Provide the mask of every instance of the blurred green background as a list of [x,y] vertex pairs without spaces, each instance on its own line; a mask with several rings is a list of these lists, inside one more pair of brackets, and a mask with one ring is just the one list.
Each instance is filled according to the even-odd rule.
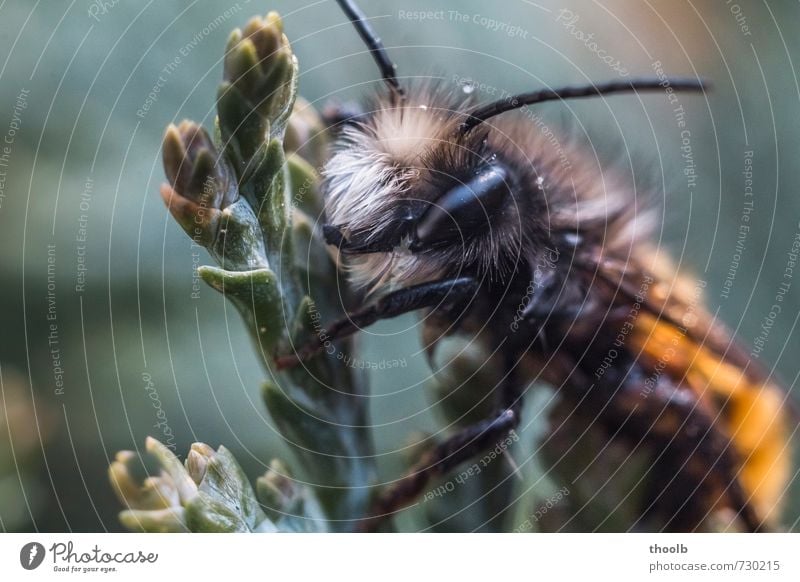
[[[0,174],[0,261],[2,417],[0,431],[0,526],[1,530],[116,531],[118,504],[106,480],[106,466],[118,449],[141,450],[146,434],[172,441],[180,454],[195,440],[229,446],[254,478],[275,455],[288,456],[259,399],[261,371],[239,316],[210,288],[192,299],[194,258],[189,240],[169,218],[156,191],[161,181],[160,140],[166,124],[187,117],[210,125],[226,36],[253,14],[278,9],[301,65],[301,94],[316,104],[357,98],[372,86],[377,73],[357,37],[332,0],[71,1],[11,0],[0,4]],[[747,1],[526,1],[371,0],[363,3],[404,75],[439,76],[451,81],[471,79],[479,90],[513,91],[614,78],[622,66],[633,74],[652,75],[657,60],[669,74],[700,75],[714,81],[709,97],[681,96],[697,181],[687,179],[676,116],[662,95],[571,102],[537,109],[550,127],[560,127],[593,146],[600,159],[632,169],[637,183],[653,190],[664,212],[658,243],[671,251],[680,265],[705,282],[709,304],[751,349],[776,298],[800,224],[800,91],[796,63],[800,63],[800,4]],[[362,341],[365,359],[404,358],[408,366],[372,372],[373,420],[383,476],[398,475],[403,463],[399,450],[414,431],[434,431],[438,425],[425,385],[429,372],[419,349],[414,318],[377,325]],[[800,370],[799,350],[800,280],[796,277],[767,336],[761,359],[792,387]],[[745,152],[752,152],[753,197],[745,198]],[[787,523],[797,528],[797,484],[788,495]],[[749,223],[742,222],[747,200],[754,201]],[[435,11],[424,20],[414,11]],[[159,426],[158,407],[168,420]]]

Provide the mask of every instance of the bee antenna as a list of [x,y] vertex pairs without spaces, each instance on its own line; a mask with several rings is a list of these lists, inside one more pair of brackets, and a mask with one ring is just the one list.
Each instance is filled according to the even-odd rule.
[[366,16],[353,0],[336,0],[342,10],[354,26],[357,32],[369,49],[372,57],[376,63],[386,84],[399,96],[403,96],[403,91],[396,76],[396,67],[389,57],[387,52],[381,40],[370,25]]
[[641,91],[650,91],[667,90],[701,92],[710,88],[709,84],[702,80],[691,78],[644,78],[622,81],[622,80],[603,83],[551,89],[544,89],[512,96],[473,108],[467,115],[467,119],[460,126],[461,134],[466,133],[488,119],[500,114],[526,106],[548,101],[561,100],[572,98],[593,97],[618,93],[629,93]]

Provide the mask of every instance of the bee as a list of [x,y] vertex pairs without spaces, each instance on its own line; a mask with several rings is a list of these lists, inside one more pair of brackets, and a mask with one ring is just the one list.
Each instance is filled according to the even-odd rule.
[[[609,171],[598,169],[587,154],[574,148],[567,166],[534,122],[506,113],[547,101],[649,91],[706,91],[702,80],[661,77],[534,91],[479,105],[458,89],[431,84],[403,85],[387,52],[360,9],[350,0],[337,0],[373,56],[386,86],[369,99],[363,111],[344,118],[324,171],[325,241],[335,248],[353,284],[377,293],[379,298],[326,327],[328,339],[342,338],[376,322],[418,310],[425,312],[424,337],[429,346],[449,334],[468,333],[478,336],[503,371],[493,391],[496,414],[445,439],[422,457],[409,473],[381,493],[363,528],[371,529],[419,496],[431,479],[441,476],[507,437],[519,422],[525,387],[534,379],[553,385],[583,423],[598,425],[609,439],[648,453],[651,469],[641,513],[643,523],[658,523],[664,531],[698,531],[710,515],[728,514],[730,529],[760,531],[776,527],[781,498],[791,474],[785,393],[703,306],[697,284],[679,275],[648,242],[653,214],[642,211],[633,187]],[[281,366],[296,365],[320,351],[315,342],[279,359]]]

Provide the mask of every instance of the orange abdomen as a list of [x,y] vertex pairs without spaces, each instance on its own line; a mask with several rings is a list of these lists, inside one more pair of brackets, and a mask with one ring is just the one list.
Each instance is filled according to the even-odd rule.
[[647,313],[640,313],[631,333],[631,350],[645,370],[652,374],[667,374],[677,386],[690,389],[696,396],[699,405],[714,419],[715,423],[730,439],[740,464],[739,479],[749,497],[749,501],[762,519],[776,523],[791,471],[788,425],[784,402],[786,395],[778,386],[766,379],[732,363],[687,334],[685,330]]

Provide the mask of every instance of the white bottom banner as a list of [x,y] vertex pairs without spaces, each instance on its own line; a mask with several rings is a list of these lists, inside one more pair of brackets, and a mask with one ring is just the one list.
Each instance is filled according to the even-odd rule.
[[228,582],[251,580],[397,581],[446,579],[459,581],[524,580],[548,581],[583,576],[588,580],[640,581],[645,580],[800,580],[798,565],[800,538],[795,534],[264,534],[4,534],[0,536],[0,575],[2,580],[155,580],[218,580]]

